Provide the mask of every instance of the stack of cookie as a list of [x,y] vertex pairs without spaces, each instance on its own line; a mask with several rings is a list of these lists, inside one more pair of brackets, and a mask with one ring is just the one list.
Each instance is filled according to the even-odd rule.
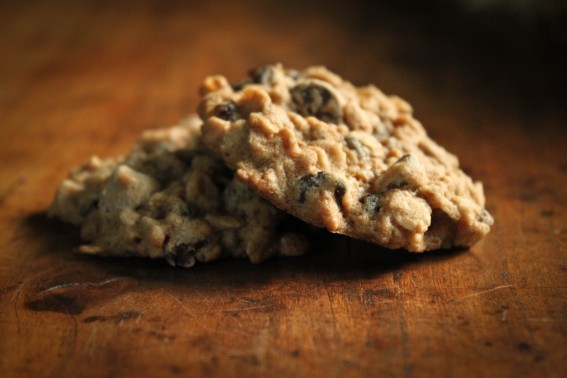
[[231,85],[223,76],[207,77],[199,91],[202,95],[198,117],[194,115],[171,128],[144,132],[128,155],[113,159],[92,158],[88,163],[72,171],[60,186],[48,214],[81,227],[81,237],[86,243],[78,250],[91,254],[164,258],[172,265],[186,267],[227,256],[246,257],[256,263],[274,256],[301,255],[308,250],[312,226],[373,242],[392,249],[402,248],[414,252],[471,245],[488,233],[494,220],[485,209],[482,185],[473,181],[459,168],[458,159],[430,139],[421,124],[413,118],[411,106],[400,98],[386,95],[374,86],[357,87],[322,67],[311,67],[301,71],[286,69],[278,64],[254,70],[246,80]]

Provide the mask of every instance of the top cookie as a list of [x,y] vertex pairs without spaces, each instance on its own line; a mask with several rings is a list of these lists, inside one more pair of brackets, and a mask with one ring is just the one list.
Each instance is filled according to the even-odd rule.
[[236,171],[237,177],[277,207],[311,224],[354,237],[371,241],[390,248],[403,248],[415,252],[458,246],[469,246],[488,233],[493,222],[492,217],[484,208],[485,200],[481,183],[472,181],[459,167],[458,159],[430,139],[421,124],[413,118],[411,105],[398,97],[386,95],[374,86],[356,87],[323,67],[310,67],[302,71],[286,69],[277,63],[252,71],[248,80],[232,85],[222,76],[207,77],[201,88],[202,99],[199,112],[204,122],[203,139],[207,146],[221,155],[228,166]]

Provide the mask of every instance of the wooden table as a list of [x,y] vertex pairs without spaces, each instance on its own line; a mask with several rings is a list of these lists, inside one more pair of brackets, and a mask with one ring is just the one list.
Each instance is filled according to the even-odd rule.
[[[231,376],[501,376],[559,376],[567,369],[567,114],[565,61],[549,45],[513,45],[470,29],[457,20],[422,9],[407,10],[361,2],[334,7],[323,2],[289,6],[281,1],[270,7],[259,1],[222,4],[142,1],[122,2],[3,2],[0,6],[0,205],[0,377]],[[171,125],[198,105],[197,87],[207,74],[222,73],[234,80],[244,75],[249,68],[277,60],[298,68],[321,63],[359,84],[374,82],[387,92],[400,95],[414,104],[417,116],[436,140],[458,155],[465,170],[484,183],[489,207],[497,222],[487,238],[468,250],[443,251],[419,255],[393,251],[327,234],[314,241],[314,252],[306,257],[274,260],[256,266],[242,260],[227,260],[186,270],[173,269],[158,261],[91,258],[74,254],[79,241],[76,229],[45,218],[44,213],[67,170],[94,154],[107,157],[125,152],[142,129]]]

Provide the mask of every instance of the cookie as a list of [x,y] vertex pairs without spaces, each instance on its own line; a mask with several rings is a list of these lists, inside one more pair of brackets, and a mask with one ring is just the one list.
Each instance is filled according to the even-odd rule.
[[206,145],[220,155],[241,181],[255,190],[277,207],[313,225],[395,249],[402,248],[415,252],[460,246],[470,246],[489,232],[493,219],[486,210],[482,184],[471,180],[459,167],[458,159],[432,140],[413,115],[411,106],[399,97],[386,95],[373,85],[357,87],[323,67],[310,67],[302,71],[287,69],[278,64],[255,69],[247,79],[232,85],[222,76],[207,77],[200,90],[202,97],[199,113],[204,122],[203,139]]
[[201,122],[195,115],[169,129],[150,130],[143,133],[128,155],[112,159],[91,158],[89,162],[73,170],[58,188],[55,200],[48,211],[49,215],[81,227],[81,238],[88,243],[78,249],[83,253],[101,255],[164,258],[172,266],[190,267],[197,262],[209,262],[225,256],[248,257],[254,264],[274,256],[301,255],[308,249],[309,244],[298,221],[275,208],[235,178],[219,157],[204,148],[200,139]]

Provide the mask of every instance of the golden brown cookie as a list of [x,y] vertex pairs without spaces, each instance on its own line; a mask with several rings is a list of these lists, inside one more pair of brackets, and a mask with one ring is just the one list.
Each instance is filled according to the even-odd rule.
[[254,70],[247,79],[231,86],[223,76],[208,76],[201,88],[202,100],[199,111],[204,122],[203,139],[206,145],[217,152],[247,186],[256,190],[275,206],[311,224],[354,237],[371,241],[390,248],[404,248],[415,252],[455,246],[469,246],[488,233],[494,220],[485,209],[485,200],[481,183],[472,181],[459,167],[458,159],[430,139],[422,126],[413,116],[411,106],[399,97],[386,95],[374,86],[356,87],[323,67],[310,67],[302,71],[286,69],[277,64]]

